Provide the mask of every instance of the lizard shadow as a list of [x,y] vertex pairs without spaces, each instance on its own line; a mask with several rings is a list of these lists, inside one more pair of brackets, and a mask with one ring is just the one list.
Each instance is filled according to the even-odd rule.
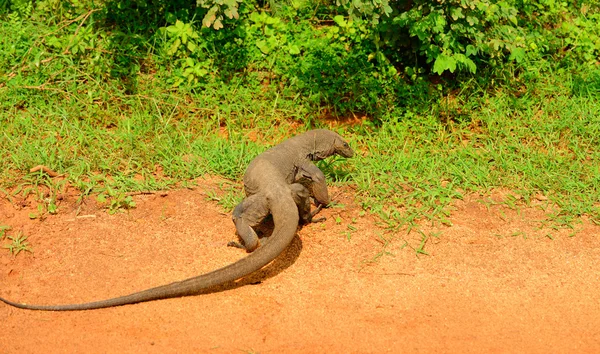
[[[302,250],[302,242],[296,233],[291,242],[282,253],[266,266],[240,279],[219,285],[200,291],[196,295],[216,293],[231,290],[248,285],[256,285],[279,274],[296,262]],[[273,219],[269,217],[255,229],[263,242],[271,236],[274,228]],[[298,227],[300,231],[302,226]]]

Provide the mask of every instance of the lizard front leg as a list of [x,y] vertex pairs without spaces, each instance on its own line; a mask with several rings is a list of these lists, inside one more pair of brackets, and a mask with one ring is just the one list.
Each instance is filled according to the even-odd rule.
[[308,189],[303,184],[299,183],[294,183],[290,185],[291,192],[298,209],[301,223],[311,223],[320,222],[325,220],[325,218],[314,219],[314,217],[322,208],[324,204],[320,204],[312,213],[311,210],[310,193]]

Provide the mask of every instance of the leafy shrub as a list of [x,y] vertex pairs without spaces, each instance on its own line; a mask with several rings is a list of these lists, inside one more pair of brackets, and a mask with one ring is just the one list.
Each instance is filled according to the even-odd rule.
[[[529,59],[538,59],[547,55],[560,55],[570,47],[576,50],[577,60],[582,58],[591,63],[599,54],[598,13],[591,13],[586,16],[579,16],[581,12],[589,12],[592,5],[584,4],[579,8],[575,5],[555,0],[533,1],[509,0],[451,0],[447,1],[415,0],[416,1],[394,3],[394,12],[388,17],[382,17],[382,21],[378,28],[380,32],[380,47],[395,62],[407,67],[409,75],[418,71],[424,65],[436,74],[460,71],[476,74],[478,68],[499,67],[511,62],[522,63]],[[416,59],[423,58],[425,63],[415,63],[415,56],[406,53],[416,53]]]
[[[253,88],[252,95],[258,100],[277,100],[274,106],[302,107],[294,112],[322,113],[344,116],[358,113],[377,118],[399,108],[410,110],[436,100],[474,74],[486,72],[512,80],[532,61],[552,60],[566,65],[595,64],[600,53],[600,17],[597,0],[579,4],[554,0],[527,1],[517,0],[409,0],[393,2],[385,0],[364,0],[342,1],[340,7],[330,1],[294,0],[287,3],[271,3],[263,1],[207,0],[108,1],[98,6],[89,1],[31,0],[6,0],[0,4],[0,16],[8,20],[0,22],[0,84],[17,77],[27,85],[56,85],[67,91],[77,87],[76,82],[88,82],[87,93],[91,102],[102,101],[108,91],[117,89],[129,94],[138,92],[138,77],[185,90],[191,90],[199,96],[208,89],[215,95],[236,90],[240,85]],[[430,84],[430,74],[438,76],[454,85]],[[110,90],[99,88],[104,82],[112,86]],[[457,72],[464,76],[442,75]]]
[[163,54],[170,60],[174,59],[177,64],[175,68],[175,77],[170,80],[175,88],[185,82],[189,86],[197,86],[201,80],[208,74],[212,67],[212,60],[207,57],[206,48],[206,42],[200,39],[201,33],[193,25],[193,23],[187,23],[177,20],[173,25],[161,28],[159,33],[162,37],[163,42],[162,49]]

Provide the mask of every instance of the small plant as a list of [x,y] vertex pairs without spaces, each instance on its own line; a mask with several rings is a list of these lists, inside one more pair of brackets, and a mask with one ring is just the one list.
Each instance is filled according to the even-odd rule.
[[10,226],[4,225],[0,225],[0,240],[4,239],[6,236],[6,232],[11,229]]
[[229,211],[233,210],[236,205],[243,199],[243,194],[241,190],[234,185],[230,183],[220,183],[220,190],[225,192],[223,193],[218,193],[213,190],[206,190],[207,199],[211,201],[216,201],[218,205]]
[[8,4],[10,9],[9,20],[13,23],[17,23],[22,20],[27,18],[31,15],[33,8],[33,1],[29,0],[14,0],[12,1],[0,1],[0,8],[4,8]]
[[185,23],[177,19],[174,24],[160,29],[165,33],[165,41],[163,45],[164,54],[171,59],[178,59],[179,67],[175,72],[173,86],[177,87],[186,82],[188,85],[197,86],[202,78],[203,78],[211,72],[212,64],[212,60],[206,58],[204,51],[206,48],[206,42],[201,38],[199,29],[198,31],[193,23]]
[[295,43],[288,43],[288,38],[285,33],[285,32],[290,30],[280,18],[270,16],[265,12],[252,12],[249,17],[252,24],[248,26],[248,31],[255,40],[255,45],[264,55],[268,55],[282,47],[286,51],[291,55],[296,55],[300,53],[300,47]]
[[58,211],[58,207],[55,202],[55,198],[43,198],[40,204],[37,205],[37,213],[29,213],[29,218],[33,220],[33,219],[37,219],[44,220],[48,214],[55,215]]
[[212,27],[216,30],[223,28],[224,15],[225,16],[230,19],[239,19],[238,8],[242,0],[197,0],[197,5],[204,8],[209,9],[205,15],[202,22],[205,27]]
[[415,250],[416,253],[419,254],[429,255],[429,253],[424,250],[425,246],[430,237],[430,236],[425,234],[423,231],[419,230],[418,231],[421,235],[421,241],[419,245]]
[[351,239],[352,233],[356,232],[358,229],[353,225],[351,225],[356,223],[356,219],[354,218],[353,217],[351,223],[347,225],[348,230],[345,231],[345,234],[348,241],[352,240]]
[[[364,267],[365,266],[378,263],[382,257],[387,256],[396,257],[393,253],[387,250],[387,247],[391,244],[392,240],[391,238],[387,238],[382,234],[378,232],[376,241],[380,243],[382,247],[381,250],[370,259],[362,261]],[[404,241],[406,242],[399,248],[402,249],[408,246],[408,242]]]
[[120,211],[126,210],[134,208],[136,204],[133,200],[132,196],[125,194],[127,193],[110,191],[107,193],[103,193],[99,194],[97,198],[98,202],[103,204],[107,204],[106,208],[109,214],[114,214]]
[[17,236],[7,236],[8,239],[12,241],[12,242],[3,246],[4,248],[8,249],[13,256],[17,256],[21,251],[32,252],[31,248],[29,244],[26,240],[27,240],[27,236],[22,235],[20,231]]
[[57,213],[58,211],[58,207],[55,203],[51,202],[50,201],[47,205],[48,214],[49,213],[53,215]]
[[37,213],[31,212],[28,215],[30,219],[34,220],[39,218],[43,220],[44,216],[44,208],[42,204],[38,204],[37,207]]
[[337,225],[340,225],[342,222],[342,218],[338,216],[335,216],[335,221]]

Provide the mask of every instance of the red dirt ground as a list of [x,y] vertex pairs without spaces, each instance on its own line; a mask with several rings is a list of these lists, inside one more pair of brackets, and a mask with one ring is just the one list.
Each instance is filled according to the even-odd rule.
[[[553,232],[554,240],[546,236],[549,230],[538,230],[543,213],[535,208],[513,211],[501,205],[484,205],[476,195],[457,202],[451,217],[453,227],[422,225],[426,233],[440,233],[425,246],[429,255],[418,255],[409,245],[419,244],[419,234],[389,234],[354,202],[351,188],[331,192],[343,206],[322,211],[328,221],[303,227],[290,247],[272,264],[240,285],[207,294],[83,312],[41,312],[21,310],[0,303],[0,353],[244,353],[343,353],[486,353],[600,353],[600,227],[584,221],[573,230]],[[225,246],[235,236],[231,219],[216,203],[207,201],[206,191],[219,189],[215,179],[200,182],[198,189],[136,196],[136,209],[110,216],[90,199],[79,208],[73,195],[62,201],[58,215],[52,215],[41,221],[27,218],[36,206],[0,198],[0,225],[12,226],[11,234],[23,231],[35,251],[14,256],[0,250],[0,296],[27,303],[46,304],[81,302],[117,296],[187,278],[224,266],[246,255],[241,250]],[[381,237],[396,239],[384,248]]]

